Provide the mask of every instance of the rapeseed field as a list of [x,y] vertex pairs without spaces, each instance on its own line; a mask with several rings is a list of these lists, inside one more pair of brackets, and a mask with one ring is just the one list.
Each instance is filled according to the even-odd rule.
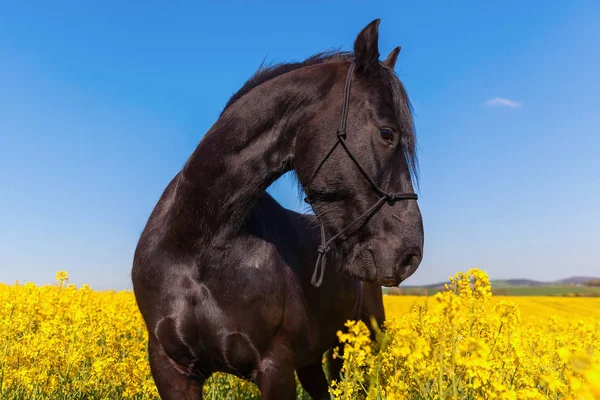
[[[454,275],[446,291],[431,297],[384,297],[388,320],[372,341],[365,323],[348,321],[346,331],[337,333],[342,343],[335,355],[344,359],[343,380],[332,383],[331,395],[339,399],[600,399],[600,298],[496,297],[491,295],[489,279],[480,269]],[[0,399],[157,399],[158,395],[151,376],[146,355],[146,331],[132,292],[95,291],[85,284],[78,288],[69,283],[66,272],[60,271],[55,285],[37,286],[33,284],[0,284]],[[260,394],[253,384],[222,374],[215,374],[204,388],[206,399],[258,399]],[[308,397],[299,389],[298,398]]]

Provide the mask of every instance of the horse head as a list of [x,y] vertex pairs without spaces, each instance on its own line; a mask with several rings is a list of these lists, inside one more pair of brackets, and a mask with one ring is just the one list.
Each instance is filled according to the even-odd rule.
[[[396,47],[382,63],[379,59],[378,40],[379,20],[375,20],[360,32],[354,43],[354,59],[340,64],[334,74],[336,82],[327,95],[326,107],[313,115],[296,138],[294,161],[297,176],[307,195],[307,200],[321,223],[322,242],[316,268],[324,269],[327,253],[334,253],[339,260],[339,267],[345,275],[360,280],[377,282],[385,286],[395,286],[407,278],[417,269],[423,255],[423,224],[413,187],[413,179],[416,175],[416,142],[409,100],[402,84],[393,71],[400,49]],[[321,284],[316,269],[313,284]]]

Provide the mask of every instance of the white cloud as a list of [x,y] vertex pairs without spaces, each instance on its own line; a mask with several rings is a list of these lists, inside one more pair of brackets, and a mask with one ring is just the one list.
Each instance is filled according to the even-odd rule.
[[498,97],[494,97],[496,98],[490,99],[485,101],[485,105],[491,107],[502,107],[517,108],[521,107],[522,103],[523,102],[515,101],[509,99]]

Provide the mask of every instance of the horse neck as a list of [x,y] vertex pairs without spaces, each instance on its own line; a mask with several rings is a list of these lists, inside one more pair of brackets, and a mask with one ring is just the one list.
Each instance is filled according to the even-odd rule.
[[[269,185],[284,173],[292,169],[293,161],[293,149],[297,132],[301,130],[310,115],[318,110],[321,99],[314,95],[315,87],[319,83],[312,76],[299,70],[281,76],[258,86],[231,105],[204,137],[185,165],[175,183],[172,225],[189,239],[195,240],[202,235],[210,240],[225,239],[240,229],[249,210],[265,192]],[[294,83],[289,82],[293,75]]]

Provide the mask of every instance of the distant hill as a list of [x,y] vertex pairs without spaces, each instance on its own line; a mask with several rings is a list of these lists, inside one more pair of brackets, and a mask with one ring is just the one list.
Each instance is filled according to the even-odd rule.
[[[525,287],[546,286],[556,286],[575,285],[582,284],[588,281],[595,280],[600,280],[598,277],[578,276],[574,276],[554,281],[541,281],[526,279],[491,280],[492,288],[517,287],[521,286]],[[415,288],[425,288],[430,289],[443,288],[445,284],[450,283],[447,281],[445,282],[427,285],[409,286],[402,285],[399,287],[408,289]]]
[[491,282],[493,287],[497,288],[513,286],[544,286],[548,284],[540,281],[525,279],[508,279],[506,280],[492,280]]
[[594,280],[598,280],[600,278],[595,277],[579,276],[573,276],[568,278],[560,280],[553,282],[556,284],[568,285],[569,284],[582,284],[588,281]]
[[[540,281],[528,279],[517,279],[491,280],[491,284],[494,295],[501,296],[557,296],[580,297],[600,297],[600,286],[597,285],[593,286],[583,285],[588,281],[596,281],[600,282],[599,278],[583,276],[575,276],[554,281]],[[444,290],[445,286],[448,282],[417,286],[408,286],[400,285],[399,288],[384,289],[384,294],[399,295],[412,295],[416,296],[431,295]]]

